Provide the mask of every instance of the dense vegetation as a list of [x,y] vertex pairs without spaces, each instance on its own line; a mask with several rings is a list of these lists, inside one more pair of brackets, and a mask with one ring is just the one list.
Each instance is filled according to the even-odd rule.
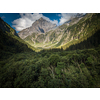
[[52,88],[60,88],[69,87],[67,88],[73,87],[77,88],[79,87],[81,88],[86,87],[84,88],[91,87],[100,87],[100,46],[99,47],[91,49],[82,50],[68,51],[63,51],[44,50],[40,52],[37,53],[33,52],[26,52],[14,54],[11,56],[7,58],[0,60],[0,87],[19,87],[21,88],[30,87],[37,88],[35,87],[42,88],[40,87],[45,88],[45,87]]
[[100,43],[100,30],[96,31],[98,32],[94,32],[96,33],[94,34],[85,40],[78,43],[77,42],[76,40],[74,43],[76,42],[75,46],[73,43],[71,46],[68,46],[70,47],[65,50],[74,50],[87,48],[86,49],[97,47]]
[[5,55],[9,55],[9,56],[16,53],[24,52],[28,51],[26,52],[30,51],[34,51],[31,49],[35,49],[34,48],[24,42],[23,40],[16,36],[11,34],[3,33],[0,29],[0,59],[4,58],[5,57],[7,56]]
[[9,33],[17,36],[18,37],[19,37],[15,30],[8,24],[4,21],[3,20],[0,16],[0,29],[5,33]]
[[18,37],[8,32],[2,31],[2,29],[0,29],[0,88],[5,88],[3,87],[10,88],[59,88],[89,88],[94,87],[92,88],[100,87],[100,42],[99,38],[100,36],[100,32],[99,28],[94,28],[93,34],[90,36],[84,37],[83,42],[82,41],[71,46],[67,49],[63,51],[63,48],[59,49],[46,49],[39,52],[32,51],[36,49],[25,42]]

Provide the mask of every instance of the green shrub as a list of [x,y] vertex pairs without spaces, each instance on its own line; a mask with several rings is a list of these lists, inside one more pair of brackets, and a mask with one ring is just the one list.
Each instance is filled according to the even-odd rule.
[[60,60],[60,59],[59,55],[52,54],[49,58],[50,65],[55,66],[57,66],[57,62],[61,61]]

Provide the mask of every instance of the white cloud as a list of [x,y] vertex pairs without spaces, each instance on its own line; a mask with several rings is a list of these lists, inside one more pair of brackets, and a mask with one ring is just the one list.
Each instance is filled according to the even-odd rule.
[[45,20],[49,21],[54,24],[58,25],[58,21],[57,20],[53,20],[53,21],[48,18],[49,17],[42,16]]
[[53,21],[48,18],[48,17],[43,16],[43,14],[35,13],[34,14],[28,13],[22,13],[20,14],[21,18],[17,19],[12,22],[13,25],[11,26],[15,27],[16,31],[20,31],[26,28],[31,26],[35,21],[42,17],[48,21],[49,21],[54,24],[58,24],[58,21],[57,20],[53,20]]
[[59,25],[61,25],[67,21],[72,17],[73,17],[78,13],[60,13],[62,14],[58,16],[61,16],[60,20]]

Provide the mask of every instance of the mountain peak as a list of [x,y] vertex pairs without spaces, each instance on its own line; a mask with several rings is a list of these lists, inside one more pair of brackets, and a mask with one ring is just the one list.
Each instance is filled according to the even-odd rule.
[[38,20],[44,20],[42,17]]
[[32,25],[35,23],[47,22],[48,22],[48,21],[41,17],[42,18],[40,18],[33,23]]
[[29,35],[31,35],[33,33],[45,33],[55,28],[56,26],[57,28],[56,24],[50,23],[52,22],[45,20],[42,16],[41,18],[35,21],[32,25],[32,26],[26,29],[25,29],[18,33],[20,37],[24,39],[25,38]]
[[46,20],[42,17],[37,20],[36,19],[36,23],[38,21],[48,21]]

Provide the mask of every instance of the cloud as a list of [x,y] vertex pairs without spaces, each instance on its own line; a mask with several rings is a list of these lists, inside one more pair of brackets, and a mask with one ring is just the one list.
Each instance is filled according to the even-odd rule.
[[56,20],[50,20],[48,17],[42,16],[45,20],[49,21],[54,24],[58,25],[58,21]]
[[61,17],[61,14],[57,14],[57,16]]
[[78,13],[62,13],[57,16],[61,16],[60,20],[59,25],[61,25],[67,21],[72,17],[73,17]]
[[0,17],[3,19],[6,17],[4,16]]
[[49,21],[54,24],[58,24],[58,21],[56,20],[51,20],[47,17],[42,14],[36,13],[33,14],[29,13],[20,13],[21,18],[17,19],[12,22],[13,25],[11,26],[15,27],[16,31],[20,31],[31,26],[35,21],[42,17],[48,21]]

